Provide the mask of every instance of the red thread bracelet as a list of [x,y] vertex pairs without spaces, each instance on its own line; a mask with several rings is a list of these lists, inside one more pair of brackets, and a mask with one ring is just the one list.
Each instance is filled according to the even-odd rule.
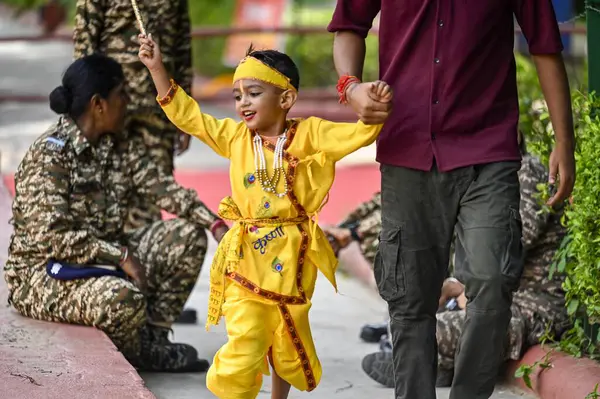
[[348,75],[344,75],[340,77],[336,86],[339,98],[339,102],[342,104],[347,104],[346,92],[349,86],[354,83],[361,83],[360,79],[355,76]]

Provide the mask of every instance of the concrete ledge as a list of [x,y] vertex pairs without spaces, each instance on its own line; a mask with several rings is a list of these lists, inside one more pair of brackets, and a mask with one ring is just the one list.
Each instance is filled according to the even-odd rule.
[[[93,399],[155,399],[154,395],[149,391],[135,369],[130,365],[105,334],[94,328],[36,321],[23,317],[7,306],[7,291],[3,275],[0,279],[0,398],[21,399]],[[0,178],[0,264],[4,265],[10,233],[8,222],[10,214],[11,197]]]
[[[552,367],[544,370],[537,369],[531,374],[533,393],[541,399],[585,399],[589,393],[594,391],[595,386],[600,383],[600,363],[584,358],[576,358],[559,352],[552,354],[549,358]],[[537,361],[542,361],[548,352],[539,345],[529,349],[520,361],[511,363],[508,370],[508,381],[513,385],[527,392],[532,392],[524,383],[522,379],[514,379],[514,373],[522,364],[531,365]]]

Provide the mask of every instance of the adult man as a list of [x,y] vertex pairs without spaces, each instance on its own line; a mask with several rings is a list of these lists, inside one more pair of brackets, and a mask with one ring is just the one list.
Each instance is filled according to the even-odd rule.
[[[568,81],[561,56],[562,46],[551,0],[478,1],[438,0],[339,0],[329,30],[336,33],[333,52],[337,71],[345,83],[351,76],[360,77],[365,53],[364,39],[380,10],[380,78],[391,85],[396,93],[392,114],[379,138],[377,153],[382,175],[382,232],[374,267],[380,295],[388,302],[392,332],[396,398],[434,399],[437,362],[435,314],[448,260],[454,228],[466,257],[456,275],[464,284],[468,302],[464,329],[457,350],[451,399],[485,399],[492,394],[505,345],[505,335],[511,317],[510,306],[522,272],[522,255],[518,171],[520,167],[517,139],[518,107],[513,44],[515,15],[528,42],[549,108],[557,143],[550,162],[550,184],[560,176],[558,191],[550,200],[550,205],[558,204],[568,197],[575,182],[574,142]],[[378,103],[370,98],[368,84],[350,83],[342,96],[365,121],[377,122],[390,105]]]
[[[115,59],[122,65],[127,83],[126,90],[130,98],[126,130],[131,138],[139,137],[148,149],[148,153],[156,164],[167,174],[173,174],[173,159],[177,144],[181,153],[189,147],[189,135],[179,133],[167,119],[155,100],[156,93],[148,72],[138,58],[139,43],[137,37],[139,30],[130,0],[77,0],[74,36],[74,55],[76,59],[95,52],[101,52]],[[152,1],[138,1],[139,9],[146,31],[153,34],[153,38],[159,42],[165,63],[169,68],[169,72],[186,92],[190,92],[192,80],[190,24],[188,12],[187,0],[156,0]],[[141,227],[161,219],[160,209],[145,197],[137,195],[132,201],[125,228],[128,230]]]

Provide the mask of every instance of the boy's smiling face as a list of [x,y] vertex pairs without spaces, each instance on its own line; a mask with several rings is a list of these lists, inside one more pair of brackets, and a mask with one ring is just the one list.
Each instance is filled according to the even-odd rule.
[[233,88],[233,94],[235,101],[236,111],[245,122],[249,129],[261,132],[266,132],[286,118],[287,113],[295,101],[296,95],[290,91],[285,91],[277,87],[258,80],[246,79],[242,79],[235,82]]

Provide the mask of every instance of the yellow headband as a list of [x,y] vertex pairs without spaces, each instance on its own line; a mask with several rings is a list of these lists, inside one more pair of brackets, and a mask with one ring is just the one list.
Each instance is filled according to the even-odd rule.
[[290,79],[275,69],[265,64],[253,57],[248,56],[241,60],[234,74],[233,83],[234,83],[242,79],[250,79],[262,81],[285,90],[292,90],[296,91],[295,87],[291,84]]

